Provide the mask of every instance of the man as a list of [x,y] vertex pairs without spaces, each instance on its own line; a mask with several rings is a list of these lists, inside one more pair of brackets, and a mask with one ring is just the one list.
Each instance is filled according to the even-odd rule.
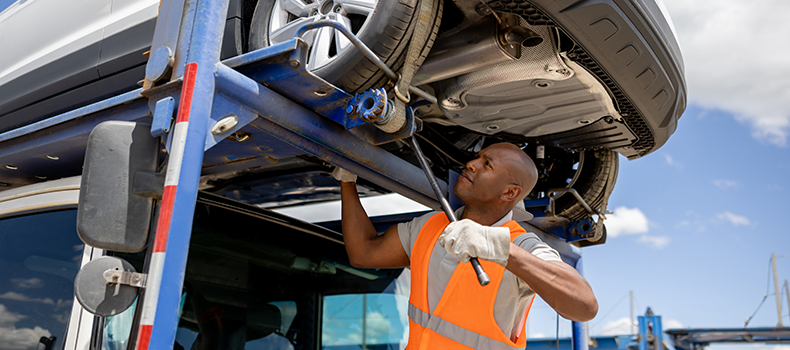
[[[537,180],[537,171],[533,162],[520,148],[508,143],[499,143],[481,150],[473,160],[468,162],[453,190],[466,205],[455,214],[460,214],[458,222],[450,224],[444,213],[431,213],[410,222],[392,226],[379,236],[360,203],[355,183],[357,176],[337,168],[333,174],[341,183],[343,236],[351,264],[358,267],[373,268],[394,268],[411,266],[412,282],[409,311],[410,329],[408,349],[504,349],[525,348],[524,321],[535,292],[563,317],[582,322],[592,319],[597,313],[598,305],[590,286],[573,268],[561,261],[557,252],[540,241],[536,235],[527,232],[512,220],[515,208],[533,188]],[[470,257],[477,257],[492,281],[488,286],[481,287],[469,262]],[[515,213],[526,213],[516,208]]]

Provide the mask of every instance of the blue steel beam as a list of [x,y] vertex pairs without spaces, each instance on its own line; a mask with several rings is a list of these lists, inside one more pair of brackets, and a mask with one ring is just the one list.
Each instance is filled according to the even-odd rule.
[[[572,321],[572,328],[573,350],[589,350],[589,338],[587,324],[586,322],[582,322]],[[574,265],[575,269],[583,276],[583,260],[581,254],[580,254]]]
[[638,341],[638,350],[663,350],[663,330],[661,316],[654,315],[649,307],[644,316],[638,316],[638,330],[639,334]]
[[[618,335],[616,336],[597,336],[591,338],[593,345],[590,349],[601,350],[628,350],[628,345],[632,343],[634,337],[630,335]],[[527,343],[527,349],[532,350],[572,350],[572,339],[568,338],[560,338],[558,343],[556,338],[528,338]]]
[[[101,112],[106,112],[111,108],[133,103],[147,103],[140,94],[141,88],[90,105],[67,112],[41,121],[0,134],[0,142],[3,142],[31,134],[56,125],[88,116],[95,115]],[[101,114],[102,118],[108,114]]]
[[[94,127],[105,120],[146,121],[149,113],[146,99],[139,95],[139,90],[128,93],[5,133],[0,136],[0,188],[24,186],[45,179],[52,179],[80,175],[88,135]],[[12,170],[5,165],[12,165],[16,169]]]
[[[372,146],[348,133],[342,126],[316,114],[292,101],[257,83],[239,72],[220,64],[217,70],[217,89],[224,94],[257,111],[260,117],[250,124],[308,153],[353,172],[364,178],[435,209],[439,207],[429,183],[422,170],[380,148]],[[447,190],[446,182],[440,181],[443,192]]]
[[[138,350],[173,348],[178,323],[180,302],[191,233],[192,223],[206,139],[214,97],[214,73],[218,64],[221,42],[229,0],[200,0],[196,4],[194,22],[186,21],[181,25],[191,26],[188,39],[179,42],[176,53],[188,53],[183,83],[169,161],[165,179],[165,189],[161,204],[148,272],[149,285],[143,298],[137,345]],[[160,32],[160,22],[156,29]]]
[[759,343],[790,343],[790,327],[754,327],[752,328],[722,328],[670,329],[665,332],[673,338],[673,342],[676,349],[683,350],[690,350],[701,349],[710,344],[715,343],[750,343],[754,344]]

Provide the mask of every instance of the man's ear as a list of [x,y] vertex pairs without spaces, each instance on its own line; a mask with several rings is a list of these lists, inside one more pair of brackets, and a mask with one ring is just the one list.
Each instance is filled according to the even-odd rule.
[[520,195],[521,195],[523,190],[520,186],[516,185],[508,185],[505,189],[505,190],[500,197],[500,199],[507,201],[514,201],[518,200]]

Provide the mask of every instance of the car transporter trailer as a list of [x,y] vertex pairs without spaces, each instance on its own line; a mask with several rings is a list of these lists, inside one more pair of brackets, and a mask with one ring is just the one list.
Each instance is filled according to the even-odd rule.
[[[148,249],[145,272],[112,271],[99,265],[82,269],[77,279],[115,288],[122,286],[139,296],[134,345],[139,350],[172,348],[176,335],[183,284],[199,182],[204,164],[218,164],[223,171],[242,170],[248,165],[242,161],[272,149],[264,144],[286,144],[335,166],[342,167],[378,185],[437,210],[442,210],[422,169],[375,146],[410,137],[422,126],[407,107],[405,126],[397,133],[386,133],[372,123],[388,114],[381,88],[352,96],[305,70],[308,47],[299,34],[324,26],[331,26],[351,40],[357,48],[395,81],[398,77],[344,27],[329,21],[317,21],[297,29],[294,39],[219,62],[219,55],[229,0],[162,0],[146,69],[146,78],[139,89],[0,134],[0,186],[13,187],[75,174],[58,173],[61,168],[78,169],[84,163],[77,228],[87,245],[109,250],[130,251]],[[601,232],[603,226],[588,219],[552,226],[552,200],[548,197],[526,202],[528,210],[534,214],[533,229],[560,252],[564,260],[582,272],[581,250],[571,242],[587,240]],[[588,350],[586,323],[573,322],[573,350]],[[82,305],[91,304],[91,293],[104,295],[105,290],[81,290],[78,282],[76,293]],[[161,144],[167,149],[166,169],[157,169]],[[447,194],[458,174],[450,177],[450,183],[438,179],[436,184]],[[432,99],[423,92],[413,87],[410,93]],[[88,208],[104,207],[105,211],[87,213]],[[148,226],[156,228],[148,245]],[[120,309],[132,304],[119,300]],[[601,215],[586,206],[591,214]]]

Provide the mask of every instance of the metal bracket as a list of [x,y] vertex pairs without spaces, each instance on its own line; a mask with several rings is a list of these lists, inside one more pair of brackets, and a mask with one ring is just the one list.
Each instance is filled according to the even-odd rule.
[[151,128],[151,135],[154,137],[159,137],[168,133],[170,130],[174,113],[175,105],[175,98],[168,96],[157,101],[153,110],[153,122]]
[[109,283],[124,285],[127,285],[140,288],[145,288],[147,279],[147,275],[143,273],[132,272],[113,269],[107,269],[103,274],[103,279]]
[[407,107],[406,110],[406,122],[402,130],[396,133],[388,133],[381,130],[369,123],[360,125],[354,128],[348,129],[348,132],[357,137],[374,145],[380,145],[410,137],[422,129],[422,121],[418,118],[414,117],[413,110]]
[[[579,220],[573,221],[555,215],[554,199],[550,197],[546,197],[538,199],[525,200],[525,209],[534,216],[530,223],[555,236],[569,242],[589,240],[595,237],[597,225],[591,218],[587,218]],[[568,192],[575,193],[574,189],[562,189]],[[552,189],[548,193],[562,192]],[[587,208],[589,208],[583,200],[580,202]]]
[[590,215],[597,215],[605,220],[606,218],[603,213],[597,210],[593,210],[574,188],[556,188],[554,189],[550,189],[547,193],[547,197],[554,193],[570,193],[574,196]]
[[389,114],[392,108],[392,104],[387,100],[386,91],[383,87],[378,89],[371,89],[363,93],[357,94],[348,103],[344,120],[344,126],[348,129],[371,122],[379,121]]

